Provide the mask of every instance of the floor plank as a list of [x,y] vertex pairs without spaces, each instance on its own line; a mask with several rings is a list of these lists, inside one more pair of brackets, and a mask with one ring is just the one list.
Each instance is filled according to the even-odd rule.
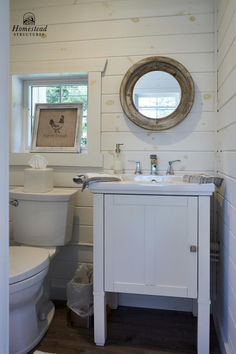
[[[116,310],[112,310],[108,318],[108,337],[105,347],[97,347],[93,341],[93,328],[73,328],[68,325],[67,316],[67,310],[64,304],[57,305],[55,316],[53,321],[46,335],[35,349],[46,352],[61,354],[101,354],[105,353],[114,354],[119,354],[123,353],[132,354],[172,354],[176,353],[183,354],[197,353],[196,345],[197,335],[197,319],[193,317],[191,313],[125,307],[120,307]],[[220,354],[219,348],[213,322],[211,322],[211,354]]]

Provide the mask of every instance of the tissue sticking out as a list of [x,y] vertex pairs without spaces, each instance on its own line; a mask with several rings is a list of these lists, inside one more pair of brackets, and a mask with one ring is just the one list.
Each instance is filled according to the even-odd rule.
[[29,161],[28,163],[30,167],[31,166],[34,169],[46,169],[46,168],[48,164],[48,162],[44,156],[40,155],[33,155]]

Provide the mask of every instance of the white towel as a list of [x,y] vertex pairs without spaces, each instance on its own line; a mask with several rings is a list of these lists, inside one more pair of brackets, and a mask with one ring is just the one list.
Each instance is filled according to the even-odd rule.
[[82,184],[82,191],[87,187],[88,187],[90,183],[103,182],[114,182],[114,181],[118,182],[122,180],[122,178],[116,175],[100,173],[86,173],[84,174],[78,175],[74,178],[73,179],[74,182],[78,184]]

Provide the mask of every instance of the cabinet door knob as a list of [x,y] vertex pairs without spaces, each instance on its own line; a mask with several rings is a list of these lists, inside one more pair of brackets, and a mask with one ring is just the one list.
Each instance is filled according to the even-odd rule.
[[195,245],[191,245],[190,248],[190,252],[194,252],[193,253],[197,252],[197,246]]

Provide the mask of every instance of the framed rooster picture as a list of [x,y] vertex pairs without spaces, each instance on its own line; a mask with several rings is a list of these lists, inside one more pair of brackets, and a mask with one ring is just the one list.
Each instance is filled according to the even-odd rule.
[[83,103],[66,103],[64,104],[36,104],[31,144],[31,152],[80,152],[80,144],[81,128],[83,109]]

